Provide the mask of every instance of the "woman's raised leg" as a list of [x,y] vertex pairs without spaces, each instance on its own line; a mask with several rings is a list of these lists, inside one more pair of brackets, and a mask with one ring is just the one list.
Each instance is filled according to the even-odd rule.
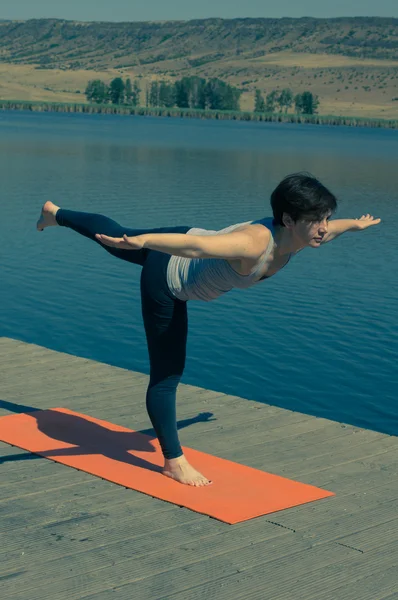
[[140,265],[144,264],[147,253],[146,249],[135,251],[123,250],[106,246],[100,243],[95,237],[95,233],[101,233],[113,237],[121,237],[125,234],[129,235],[138,235],[145,232],[142,230],[137,230],[123,227],[113,220],[103,215],[98,214],[67,210],[61,208],[51,202],[46,202],[43,207],[41,215],[37,223],[37,229],[40,231],[49,226],[59,225],[67,227],[84,236],[92,240],[111,254],[116,257],[129,262]]
[[109,253],[116,257],[129,262],[143,266],[148,253],[148,249],[134,250],[122,249],[110,247],[103,244],[95,238],[95,234],[101,233],[111,237],[121,237],[125,234],[129,236],[135,236],[147,233],[186,233],[190,227],[181,226],[170,228],[140,229],[134,229],[122,226],[115,221],[101,214],[82,212],[63,209],[49,201],[44,204],[41,215],[37,223],[37,228],[40,232],[47,227],[58,225],[67,227],[84,236],[92,240]]

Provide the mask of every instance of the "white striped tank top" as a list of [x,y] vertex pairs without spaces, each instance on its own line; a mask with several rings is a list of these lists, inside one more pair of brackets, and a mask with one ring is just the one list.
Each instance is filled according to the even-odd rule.
[[178,299],[183,301],[194,300],[210,301],[229,291],[234,288],[246,289],[260,282],[256,280],[261,269],[273,247],[273,232],[272,217],[254,221],[250,221],[236,224],[217,231],[195,228],[188,230],[187,235],[215,235],[228,233],[243,225],[261,223],[271,231],[271,239],[261,261],[250,275],[242,275],[236,272],[225,258],[186,258],[172,255],[168,263],[167,272],[167,284],[172,294]]

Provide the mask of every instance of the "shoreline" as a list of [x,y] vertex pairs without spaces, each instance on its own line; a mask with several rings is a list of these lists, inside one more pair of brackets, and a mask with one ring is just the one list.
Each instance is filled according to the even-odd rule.
[[398,119],[389,120],[366,117],[344,117],[329,115],[308,115],[289,113],[258,113],[247,111],[229,111],[171,108],[136,107],[121,105],[53,102],[9,100],[0,100],[0,110],[22,110],[36,112],[56,112],[98,114],[115,114],[129,116],[135,115],[140,116],[150,116],[182,118],[193,118],[223,120],[233,120],[259,122],[270,122],[323,125],[393,129],[398,129]]

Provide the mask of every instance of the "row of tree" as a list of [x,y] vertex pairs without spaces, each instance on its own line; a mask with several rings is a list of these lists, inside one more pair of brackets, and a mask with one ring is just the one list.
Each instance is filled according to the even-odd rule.
[[265,100],[259,89],[256,89],[255,94],[255,112],[267,112],[271,113],[275,111],[276,107],[279,106],[281,112],[287,113],[294,103],[296,114],[316,114],[319,106],[319,100],[318,96],[306,91],[301,94],[294,95],[292,90],[290,88],[286,88],[280,91],[274,90],[267,94]]
[[208,81],[199,77],[193,76],[191,77],[184,77],[173,84],[163,81],[157,82],[153,81],[147,91],[147,100],[146,105],[153,107],[174,107],[183,108],[239,111],[240,107],[239,103],[241,91],[238,89],[217,78],[213,78]]
[[139,106],[140,100],[140,94],[141,90],[137,81],[135,80],[133,84],[129,78],[124,83],[123,79],[118,77],[113,79],[109,85],[98,79],[89,81],[85,91],[86,97],[89,102],[101,104],[106,104],[110,102],[117,105],[125,104],[135,106]]
[[[153,81],[146,89],[146,107],[172,107],[202,109],[240,111],[239,102],[241,91],[216,77],[208,81],[199,77],[185,77],[172,84],[166,81]],[[141,90],[137,81],[132,84],[130,78],[125,82],[120,78],[114,78],[109,85],[100,80],[90,80],[85,91],[88,102],[105,104],[109,102],[120,105],[125,104],[135,106],[139,105]]]
[[[240,100],[241,90],[217,78],[213,78],[208,81],[196,76],[182,78],[174,83],[163,81],[152,81],[146,90],[146,107],[152,107],[181,108],[240,111]],[[109,85],[99,79],[89,81],[85,93],[88,101],[94,103],[139,106],[141,89],[136,79],[133,83],[128,78],[125,83],[121,77],[113,79]],[[274,90],[267,94],[265,100],[259,89],[255,90],[255,112],[274,112],[278,105],[281,112],[288,112],[294,103],[296,113],[301,114],[316,114],[319,104],[319,97],[307,91],[294,95],[290,87],[280,91]]]

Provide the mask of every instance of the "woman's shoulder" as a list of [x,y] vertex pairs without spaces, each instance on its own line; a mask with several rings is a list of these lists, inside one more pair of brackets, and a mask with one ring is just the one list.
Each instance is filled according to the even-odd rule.
[[267,218],[260,219],[253,221],[249,222],[242,227],[242,229],[247,229],[252,232],[256,232],[259,235],[265,239],[268,239],[273,236],[274,232],[273,222],[273,218]]
[[274,226],[273,221],[274,221],[273,217],[263,217],[265,218],[255,220],[250,222],[253,225],[260,225],[271,231],[271,234],[274,230]]
[[247,223],[241,224],[235,227],[223,232],[223,233],[244,232],[249,233],[252,237],[259,238],[263,240],[269,240],[272,236],[272,230],[262,223],[258,222],[249,222]]
[[264,217],[266,218],[254,220],[241,222],[226,226],[221,229],[207,229],[195,227],[190,229],[188,233],[192,235],[217,235],[230,233],[247,230],[245,231],[257,232],[261,237],[273,235],[273,217]]

